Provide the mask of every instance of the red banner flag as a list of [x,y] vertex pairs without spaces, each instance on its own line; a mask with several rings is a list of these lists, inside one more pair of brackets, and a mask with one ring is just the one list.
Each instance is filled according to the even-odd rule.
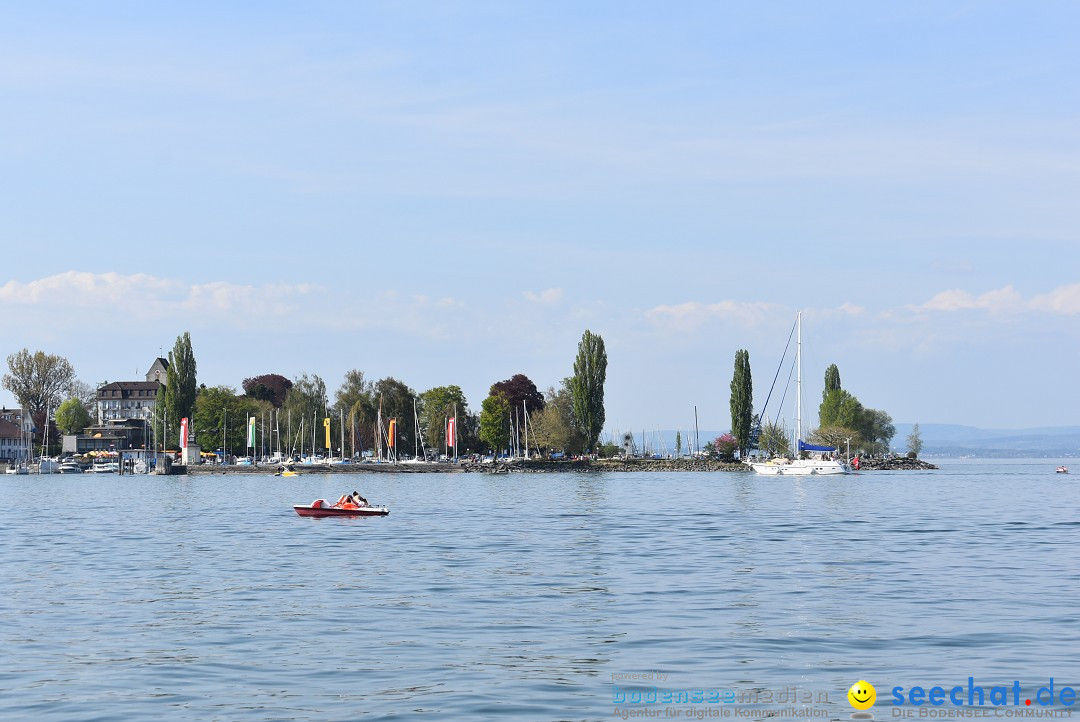
[[395,440],[397,428],[397,423],[396,419],[392,419],[389,421],[388,442],[388,448],[395,448],[396,444]]
[[188,445],[188,427],[189,421],[187,417],[181,418],[180,431],[180,447],[185,449]]
[[447,425],[447,442],[448,446],[453,447],[455,444],[455,435],[456,417],[449,417]]

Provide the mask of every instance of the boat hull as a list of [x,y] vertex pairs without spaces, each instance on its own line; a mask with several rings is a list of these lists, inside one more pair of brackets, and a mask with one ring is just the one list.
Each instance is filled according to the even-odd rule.
[[364,507],[353,509],[346,509],[334,507],[314,507],[310,505],[294,505],[294,509],[298,515],[309,517],[352,517],[385,516],[389,514],[389,509],[385,507]]

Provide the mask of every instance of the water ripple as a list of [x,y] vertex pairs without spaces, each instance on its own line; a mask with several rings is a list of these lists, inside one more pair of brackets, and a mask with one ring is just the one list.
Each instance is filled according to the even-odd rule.
[[[1071,594],[1080,578],[1072,552],[1080,538],[1077,492],[1037,466],[956,462],[936,474],[866,474],[842,478],[763,480],[744,474],[637,474],[486,477],[467,475],[144,478],[0,478],[0,552],[4,573],[0,643],[9,662],[0,672],[0,692],[8,715],[46,719],[176,718],[275,719],[431,718],[604,719],[611,716],[611,675],[661,670],[675,687],[800,687],[829,690],[838,700],[858,677],[934,684],[975,678],[1066,682],[1080,637]],[[291,503],[338,495],[348,487],[394,510],[386,519],[302,519],[292,512]],[[20,510],[40,506],[45,489],[52,498],[80,498],[84,503],[59,515],[27,515]],[[663,509],[643,515],[639,501],[655,497],[662,488]]]

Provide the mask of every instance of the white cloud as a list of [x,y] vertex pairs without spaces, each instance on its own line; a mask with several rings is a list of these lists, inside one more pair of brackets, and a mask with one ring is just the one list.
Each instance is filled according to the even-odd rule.
[[1020,294],[1010,285],[1003,288],[990,291],[977,296],[962,290],[950,290],[939,293],[927,302],[915,308],[918,310],[950,312],[969,310],[985,310],[994,313],[1013,312],[1024,309],[1025,303]]
[[564,294],[564,290],[560,287],[553,287],[537,293],[530,291],[526,291],[522,294],[525,299],[533,302],[551,305],[558,303],[562,298]]
[[[282,315],[295,310],[297,299],[310,293],[317,288],[306,284],[266,284],[258,286],[236,284],[220,281],[193,284],[174,279],[159,278],[146,274],[95,273],[68,271],[28,282],[10,281],[0,287],[0,303],[25,306],[44,311],[59,309],[83,309],[90,312],[98,308],[104,317],[116,317],[119,313],[124,319],[141,321],[173,319],[187,315],[211,322],[223,320],[239,311],[248,311],[252,313]],[[94,320],[100,319],[92,313]]]
[[646,319],[655,324],[683,331],[695,329],[708,322],[716,320],[737,320],[744,323],[757,323],[779,306],[765,302],[743,302],[727,300],[721,302],[707,303],[693,301],[672,305],[659,305],[645,312]]
[[1010,285],[978,295],[962,290],[956,289],[941,292],[922,305],[913,308],[917,311],[956,312],[981,310],[996,314],[1029,312],[1068,315],[1080,314],[1080,284],[1072,284],[1058,287],[1049,292],[1026,299]]
[[1061,286],[1048,293],[1036,296],[1030,301],[1029,306],[1032,310],[1065,315],[1074,315],[1080,313],[1080,284],[1072,284],[1065,286]]

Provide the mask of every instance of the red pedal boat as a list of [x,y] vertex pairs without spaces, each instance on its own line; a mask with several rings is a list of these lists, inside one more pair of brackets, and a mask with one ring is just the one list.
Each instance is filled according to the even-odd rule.
[[298,515],[310,517],[353,517],[376,516],[385,516],[390,513],[388,507],[346,505],[342,506],[332,505],[324,500],[320,499],[306,505],[294,505],[294,509]]

